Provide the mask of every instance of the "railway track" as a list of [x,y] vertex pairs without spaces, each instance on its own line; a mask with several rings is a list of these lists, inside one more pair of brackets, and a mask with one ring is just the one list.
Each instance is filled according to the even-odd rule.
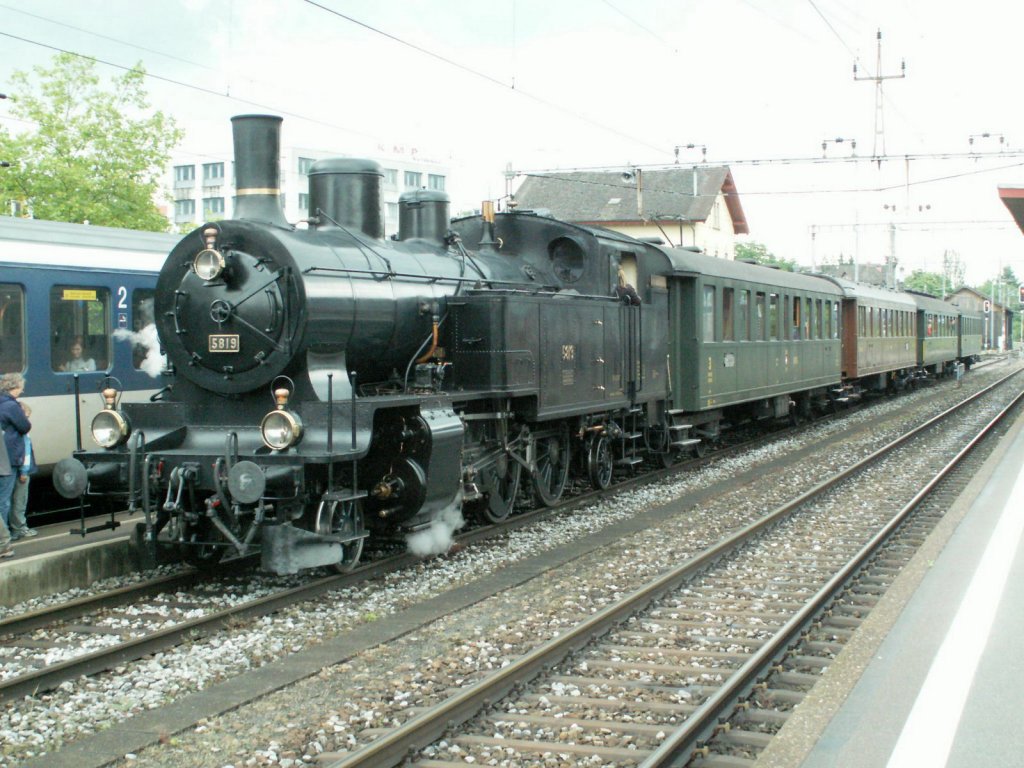
[[998,426],[1024,395],[1019,395],[892,517],[860,509],[842,511],[835,489],[849,496],[853,482],[879,483],[869,472],[898,450],[911,454],[923,431],[934,442],[942,424],[963,405],[936,417],[627,596],[487,677],[414,716],[399,728],[361,734],[372,741],[350,754],[321,755],[320,762],[333,768],[396,765],[415,753],[422,768],[453,768],[469,761],[484,764],[496,759],[524,765],[553,756],[563,765],[666,765],[737,766],[754,759],[828,664],[945,507],[915,513],[957,467],[961,468],[978,442]]
[[[386,573],[391,568],[402,568],[419,560],[407,557],[402,565],[398,560],[375,562],[351,574],[332,576],[325,579],[309,580],[308,589],[296,589],[276,598],[268,595],[265,605],[232,606],[219,616],[211,615],[186,626],[168,629],[161,642],[164,646],[184,641],[189,642],[220,627],[237,626],[244,617],[271,613],[301,600],[311,600],[329,590]],[[78,678],[86,667],[70,664],[52,670],[42,669],[43,675],[13,683],[6,690],[0,686],[0,696],[7,699],[58,685],[61,679]],[[529,525],[546,517],[559,514],[562,510],[542,510],[534,514],[517,516],[510,524],[498,529],[480,528],[459,537],[459,542],[464,546],[496,535],[501,535],[515,527]],[[100,656],[84,659],[83,663],[94,669],[110,668],[131,657],[156,653],[160,645],[139,638],[134,646],[135,650],[126,654],[124,650],[108,652],[105,661]],[[656,475],[630,479],[614,488],[619,492],[658,479]],[[566,507],[587,505],[596,498],[596,494],[585,494],[566,502]],[[10,624],[0,625],[0,634],[9,634],[3,645],[10,646]],[[750,448],[747,444],[725,453],[743,451]],[[769,436],[768,441],[777,439],[779,434]],[[722,492],[709,489],[711,495]],[[72,621],[66,614],[63,621]],[[179,602],[188,603],[188,597]],[[89,624],[91,620],[77,623]],[[719,459],[726,454],[717,454]],[[279,604],[273,605],[275,598]]]
[[[240,563],[247,570],[253,558],[225,562],[205,571],[188,568],[110,591],[105,591],[0,619],[0,702],[49,691],[66,681],[102,672],[121,664],[172,648],[186,641],[195,641],[242,622],[277,612],[284,607],[319,598],[326,593],[410,567],[422,558],[405,553],[373,559],[348,573],[317,577],[267,578],[264,583],[288,583],[283,587],[252,590],[237,576]],[[594,502],[606,495],[621,493],[753,448],[796,432],[797,427],[791,427],[730,442],[711,454],[682,461],[668,468],[649,468],[645,473],[622,478],[606,491],[576,488],[556,507],[524,510],[502,525],[474,525],[452,539],[455,547],[467,546]],[[213,608],[226,595],[234,595],[221,608]]]

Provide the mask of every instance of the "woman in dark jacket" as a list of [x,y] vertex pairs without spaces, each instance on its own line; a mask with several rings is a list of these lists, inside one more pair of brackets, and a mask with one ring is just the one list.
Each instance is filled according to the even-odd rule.
[[[0,473],[0,518],[4,525],[4,534],[8,532],[13,487],[17,479],[17,468],[21,466],[24,460],[24,437],[31,428],[31,424],[17,399],[24,391],[24,377],[19,373],[9,373],[0,377],[0,428],[3,432],[4,443],[7,455],[7,474]],[[0,557],[8,556],[5,549],[0,549]]]

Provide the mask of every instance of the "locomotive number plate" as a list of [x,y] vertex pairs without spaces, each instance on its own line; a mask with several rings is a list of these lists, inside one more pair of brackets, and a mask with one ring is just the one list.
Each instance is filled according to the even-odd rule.
[[238,334],[210,334],[208,338],[209,352],[214,353],[236,353],[240,351],[240,340]]

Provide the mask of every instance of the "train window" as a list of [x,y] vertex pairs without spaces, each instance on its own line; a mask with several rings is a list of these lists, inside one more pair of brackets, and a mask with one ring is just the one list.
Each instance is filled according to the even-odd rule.
[[715,339],[715,287],[710,285],[703,286],[703,341],[712,343]]
[[723,288],[723,303],[722,307],[723,321],[723,340],[728,341],[735,341],[734,295],[735,292],[733,288]]
[[754,323],[754,331],[753,338],[756,340],[765,340],[765,334],[766,300],[766,294],[762,292],[756,292],[756,301]]
[[774,341],[779,339],[780,333],[780,298],[778,294],[772,293],[769,296],[768,319],[768,329],[769,339]]
[[0,373],[11,373],[24,371],[26,367],[25,349],[26,351],[25,332],[26,328],[24,290],[21,286],[12,284],[0,284]]
[[791,326],[788,330],[789,332],[787,337],[795,340],[801,338],[800,334],[801,324],[801,309],[802,305],[799,297],[786,297],[787,316],[791,316]]
[[108,369],[110,360],[110,292],[104,288],[64,285],[56,285],[50,290],[51,364],[54,371],[79,372]]
[[814,337],[817,339],[822,339],[824,331],[823,328],[823,320],[822,309],[823,303],[821,299],[816,299],[815,302],[814,325]]
[[578,281],[584,273],[585,263],[583,248],[576,242],[568,238],[558,238],[549,245],[549,254],[552,264],[553,273],[562,281],[570,283]]
[[739,300],[737,321],[738,325],[740,341],[748,341],[750,338],[750,330],[749,326],[750,320],[750,290],[741,290],[739,293]]
[[150,349],[149,344],[156,345],[154,298],[155,291],[151,289],[135,289],[132,294],[132,325],[134,333],[132,337],[132,355],[133,367],[137,369],[142,368]]
[[867,308],[863,306],[858,306],[858,336],[865,336],[867,328],[866,319]]
[[803,339],[812,339],[812,300],[807,297],[804,301],[803,330]]
[[838,302],[830,302],[831,306],[831,323],[830,327],[832,339],[838,339],[840,332],[840,303]]

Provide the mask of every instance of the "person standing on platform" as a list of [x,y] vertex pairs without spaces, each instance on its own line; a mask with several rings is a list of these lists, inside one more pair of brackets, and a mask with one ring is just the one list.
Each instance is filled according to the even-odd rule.
[[15,475],[8,459],[5,440],[0,440],[0,558],[12,557],[14,553],[7,525],[10,503]]
[[[8,373],[0,377],[0,421],[8,462],[8,474],[0,476],[0,518],[8,529],[9,536],[10,514],[14,485],[17,481],[18,472],[24,460],[25,444],[23,437],[31,430],[31,424],[17,399],[24,390],[24,377],[19,373]],[[6,556],[1,550],[0,556]]]
[[[24,457],[21,466],[17,468],[17,479],[13,487],[11,504],[9,532],[13,541],[37,535],[37,531],[28,527],[27,522],[27,506],[29,495],[29,489],[30,475],[36,473],[37,467],[33,454],[31,437],[27,434],[23,436],[24,446]],[[31,417],[31,408],[26,402],[20,403],[27,419]]]

